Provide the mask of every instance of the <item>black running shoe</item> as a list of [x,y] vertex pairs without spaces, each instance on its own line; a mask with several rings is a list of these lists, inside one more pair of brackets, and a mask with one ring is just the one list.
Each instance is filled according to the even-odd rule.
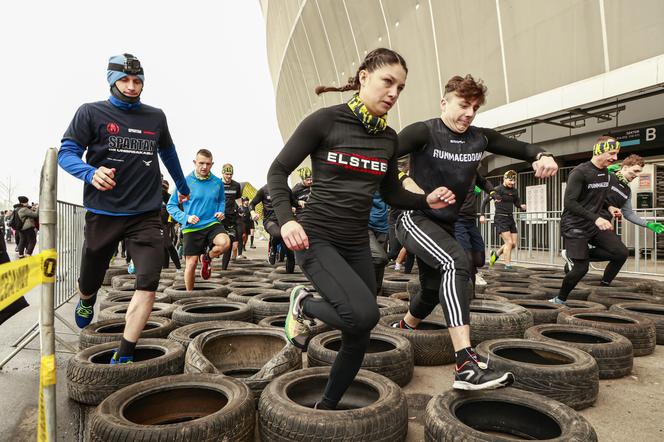
[[474,390],[495,389],[510,386],[514,381],[514,375],[510,372],[498,372],[489,368],[486,363],[478,361],[474,359],[468,359],[460,366],[455,367],[453,388],[461,390]]

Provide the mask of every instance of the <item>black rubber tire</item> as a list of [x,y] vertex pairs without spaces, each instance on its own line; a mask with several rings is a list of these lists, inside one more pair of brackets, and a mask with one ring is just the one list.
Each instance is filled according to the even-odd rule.
[[389,296],[390,299],[395,299],[403,301],[407,303],[410,301],[410,296],[412,295],[408,292],[406,291],[404,292],[396,292]]
[[249,322],[231,321],[208,321],[190,324],[174,329],[168,336],[169,339],[182,344],[186,349],[194,338],[204,333],[215,330],[226,329],[255,328],[257,325]]
[[397,299],[392,299],[382,296],[375,298],[379,308],[380,316],[384,316],[396,314],[405,314],[408,310],[408,303]]
[[[302,358],[301,351],[288,342],[283,331],[265,327],[256,326],[252,328],[214,330],[197,336],[189,345],[186,352],[184,368],[184,373],[214,373],[237,378],[242,382],[248,385],[257,399],[267,384],[285,373],[302,368]],[[211,355],[214,359],[208,359]]]
[[600,289],[594,291],[588,296],[588,301],[601,303],[609,308],[614,304],[629,302],[640,302],[664,305],[664,300],[660,297],[635,292],[612,290],[607,292]]
[[213,272],[220,277],[224,277],[231,278],[237,276],[253,276],[253,270],[249,268],[244,268],[232,267],[225,270],[221,269],[221,264],[217,265],[215,263],[212,268]]
[[263,279],[270,279],[270,276],[271,270],[267,268],[262,268],[259,270],[255,270],[253,273],[254,276]]
[[274,381],[266,387],[259,401],[259,427],[260,437],[263,442],[321,442],[342,441],[365,442],[396,442],[405,440],[408,427],[408,409],[405,395],[398,385],[381,375],[365,370],[360,370],[339,404],[338,410],[332,411],[313,409],[314,402],[320,400],[329,375],[329,367],[316,367],[285,374]]
[[[558,296],[561,287],[562,281],[551,281],[547,282],[539,281],[531,284],[530,286],[534,289],[542,291],[547,294],[549,299]],[[569,300],[577,300],[586,301],[591,292],[589,287],[581,283],[579,283],[570,293],[568,297]]]
[[505,286],[495,286],[493,287],[487,287],[484,294],[491,294],[501,296],[510,299],[523,299],[542,300],[546,300],[550,298],[546,292],[529,287]]
[[415,330],[406,330],[391,327],[391,324],[403,318],[404,314],[395,314],[381,317],[379,323],[374,330],[398,336],[404,337],[410,341],[413,347],[414,355],[414,364],[417,366],[436,366],[448,364],[455,360],[453,347],[450,335],[443,318],[440,317],[430,316],[421,322],[420,326]]
[[511,275],[508,276],[502,275],[491,277],[486,278],[487,283],[490,287],[487,287],[487,289],[491,287],[527,287],[532,283],[531,279],[528,276],[517,274],[513,276]]
[[508,302],[525,307],[533,316],[533,325],[548,324],[555,324],[557,321],[557,317],[560,311],[566,308],[564,305],[556,304],[552,303],[547,300],[513,299]]
[[272,289],[273,287],[272,282],[251,282],[231,281],[227,286],[230,292],[235,292],[248,289],[250,290],[261,289]]
[[506,302],[510,301],[506,297],[492,294],[480,293],[475,293],[474,299],[479,300],[487,300],[499,302]]
[[610,286],[605,286],[601,284],[601,280],[587,281],[583,281],[591,290],[591,292],[597,292],[607,294],[613,292],[623,292],[628,291],[633,288],[631,284],[618,280],[613,281]]
[[271,284],[272,282],[273,281],[266,277],[260,277],[253,275],[255,276],[238,276],[230,277],[229,279],[229,283],[244,283],[248,282],[263,283],[267,283]]
[[387,275],[383,278],[382,287],[383,296],[388,296],[394,293],[400,292],[407,291],[407,286],[410,281],[414,280],[416,275],[394,274],[396,275]]
[[609,311],[625,314],[643,316],[654,322],[656,329],[656,345],[664,345],[664,305],[651,303],[637,302],[627,302],[612,305]]
[[578,300],[572,300],[568,299],[566,302],[566,306],[567,308],[566,312],[571,313],[578,313],[597,312],[606,311],[607,307],[602,304],[594,302]]
[[221,285],[209,283],[196,283],[193,291],[188,291],[181,285],[175,285],[166,289],[164,293],[171,296],[172,302],[190,297],[199,297],[203,296],[218,297],[224,297],[231,291],[226,287]]
[[[535,283],[560,282],[564,279],[565,275],[564,273],[550,273],[548,274],[535,274],[530,276],[534,284]],[[601,281],[601,276],[589,273],[587,273],[580,282],[587,284]]]
[[252,297],[246,304],[251,307],[253,312],[253,317],[252,321],[256,323],[265,318],[270,316],[287,314],[290,303],[290,299],[288,293],[282,291],[280,294],[265,293]]
[[249,322],[252,318],[252,312],[251,307],[243,303],[233,302],[222,298],[215,301],[205,301],[192,303],[178,306],[171,316],[177,327],[198,322],[229,320],[244,322]]
[[[258,322],[257,326],[275,328],[280,330],[284,330],[286,315],[276,315],[267,317]],[[332,330],[332,328],[323,322],[319,320],[314,320],[314,325],[312,325],[308,322],[310,332],[310,336],[315,336],[322,333]]]
[[[551,442],[597,442],[598,438],[591,424],[576,411],[554,400],[533,393],[512,388],[505,388],[497,390],[471,391],[450,390],[433,398],[426,407],[424,421],[426,442],[500,442],[521,439],[544,440]],[[488,431],[514,435],[514,439],[488,433]]]
[[[208,279],[204,279],[200,276],[196,276],[194,280],[195,287],[203,284],[214,284],[218,286],[225,286],[231,282],[231,279],[226,277],[218,277],[212,276]],[[185,284],[184,277],[183,275],[177,275],[173,282],[170,286],[182,288]]]
[[236,302],[248,303],[250,299],[258,295],[265,294],[281,295],[288,294],[281,290],[271,289],[257,288],[252,289],[237,289],[228,294],[227,299],[231,301]]
[[[120,305],[128,305],[130,302],[134,292],[117,292],[113,291],[108,293],[100,302],[100,311],[110,307]],[[170,303],[171,301],[170,296],[160,292],[156,292],[154,302],[163,303]]]
[[584,326],[603,329],[615,332],[624,336],[630,340],[633,346],[633,355],[636,357],[648,355],[654,352],[656,344],[656,328],[654,322],[643,316],[621,314],[607,311],[603,312],[579,313],[573,313],[563,310],[558,317],[558,323]]
[[577,410],[586,408],[595,403],[599,390],[598,365],[592,356],[585,352],[569,346],[547,341],[543,342],[523,339],[496,339],[481,343],[475,349],[478,354],[485,359],[489,358],[492,369],[503,372],[509,371],[514,374],[514,387],[549,397]]
[[597,361],[599,372],[599,379],[611,379],[623,377],[631,373],[633,366],[633,347],[630,341],[620,334],[597,328],[560,324],[543,324],[529,328],[525,334],[525,339],[547,342],[552,342],[577,348],[591,355]]
[[528,310],[515,304],[501,302],[481,300],[473,300],[470,305],[470,333],[471,343],[474,347],[483,341],[502,338],[522,338],[524,334],[525,330],[533,326],[533,316]]
[[227,298],[200,296],[202,297],[194,297],[182,299],[173,302],[173,305],[179,306],[188,305],[196,303],[214,301],[225,301]]
[[108,268],[105,273],[104,280],[103,278],[102,285],[105,286],[110,286],[112,283],[112,278],[115,276],[128,274],[127,266],[123,266],[119,267],[114,266]]
[[66,371],[68,395],[71,400],[90,405],[96,405],[112,393],[124,387],[140,381],[166,375],[182,373],[185,353],[184,347],[176,342],[166,339],[141,339],[137,344],[134,355],[134,363],[110,366],[109,362],[115,349],[119,346],[119,342],[113,342],[95,345],[77,353],[69,360]]
[[288,273],[286,270],[285,266],[280,266],[273,269],[267,277],[273,280],[275,279],[279,279],[286,276],[293,275],[298,275],[302,274],[303,276],[303,273],[300,267],[298,266],[297,265],[293,273]]
[[90,423],[90,442],[117,442],[142,441],[160,442],[183,441],[212,442],[216,441],[253,442],[255,423],[255,402],[249,389],[237,380],[222,376],[207,374],[182,374],[174,376],[166,376],[137,383],[115,393],[103,401],[92,415]]
[[289,291],[294,287],[299,285],[310,286],[311,283],[307,277],[302,274],[300,275],[295,275],[283,276],[279,278],[273,280],[273,284],[274,288],[278,290]]
[[[125,323],[125,319],[112,319],[108,320],[94,322],[82,329],[79,335],[79,349],[82,350],[98,344],[120,341],[123,334]],[[164,317],[153,317],[149,318],[140,336],[140,339],[158,338],[166,338],[170,332],[176,328],[172,320]]]
[[[414,352],[410,341],[404,337],[379,331],[375,331],[371,333],[370,343],[360,368],[383,375],[402,387],[408,384],[412,378],[414,369]],[[336,358],[341,344],[341,332],[336,330],[320,334],[311,339],[307,348],[307,355],[308,367],[331,366]]]
[[[99,312],[98,319],[100,321],[111,319],[124,319],[128,308],[128,304],[124,305],[119,305],[110,307]],[[154,303],[150,315],[152,317],[165,317],[170,318],[177,307],[171,304],[161,303]]]
[[127,283],[131,283],[131,285],[135,286],[136,276],[135,274],[122,274],[111,277],[111,285],[115,290],[123,286]]

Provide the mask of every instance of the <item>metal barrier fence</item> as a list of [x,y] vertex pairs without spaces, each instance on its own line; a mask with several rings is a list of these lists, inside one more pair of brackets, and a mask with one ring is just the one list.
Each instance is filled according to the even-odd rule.
[[[83,234],[85,210],[82,206],[60,201],[57,201],[56,243],[57,259],[55,292],[53,301],[54,309],[54,317],[74,333],[78,334],[80,330],[59,314],[57,310],[69,301],[77,293],[77,281],[80,268],[80,260],[83,243]],[[39,335],[39,322],[35,322],[32,326],[25,331],[21,336],[12,343],[13,351],[0,362],[0,370]],[[77,352],[75,348],[56,334],[54,339],[71,352]]]
[[[560,255],[563,245],[560,229],[560,222],[561,210],[541,212],[515,212],[515,220],[517,225],[519,241],[517,249],[512,252],[512,261],[518,263],[544,265],[563,266],[563,261]],[[630,251],[630,259],[621,272],[660,276],[664,276],[664,265],[659,265],[658,260],[660,253],[664,258],[664,248],[658,246],[657,236],[649,230],[626,221],[614,221],[614,229]],[[488,250],[497,249],[502,245],[502,241],[493,228],[493,218],[480,226],[480,230]],[[635,209],[636,214],[648,221],[664,222],[664,208],[655,208],[651,209]],[[594,270],[601,270],[597,265],[593,265]]]
[[77,283],[80,267],[80,262],[84,236],[85,210],[82,206],[60,201],[57,204],[58,223],[57,242],[58,264],[56,278],[55,308],[57,309],[69,301],[77,293]]

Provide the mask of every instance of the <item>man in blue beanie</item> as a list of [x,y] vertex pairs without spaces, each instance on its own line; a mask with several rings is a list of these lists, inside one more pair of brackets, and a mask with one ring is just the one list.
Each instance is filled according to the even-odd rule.
[[[163,259],[163,237],[160,211],[162,202],[160,169],[157,158],[158,154],[176,184],[180,201],[188,199],[189,192],[168,127],[166,118],[162,110],[144,104],[139,100],[145,81],[143,68],[139,60],[130,53],[110,57],[107,74],[111,95],[108,100],[84,104],[79,108],[64,135],[57,160],[63,169],[84,182],[84,205],[86,209],[85,240],[78,283],[80,298],[75,311],[76,324],[82,329],[92,321],[97,292],[101,285],[118,242],[124,239],[136,269],[136,290],[126,313],[126,324],[120,345],[111,359],[111,364],[132,362],[135,345],[151,312],[158,283]],[[86,162],[81,159],[87,149]]]

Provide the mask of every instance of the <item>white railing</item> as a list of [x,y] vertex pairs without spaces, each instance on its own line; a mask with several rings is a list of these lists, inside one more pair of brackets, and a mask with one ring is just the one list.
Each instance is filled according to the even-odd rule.
[[[519,238],[517,250],[512,252],[512,261],[517,263],[563,267],[563,261],[559,254],[563,247],[563,243],[560,231],[560,221],[561,211],[549,211],[545,212],[516,212],[515,217]],[[630,257],[621,272],[650,275],[664,276],[664,266],[658,264],[658,256],[661,252],[664,259],[664,234],[658,236],[645,227],[635,225],[627,220],[614,221],[615,230],[630,251]],[[487,251],[499,248],[502,244],[502,240],[496,235],[492,218],[484,224],[480,224],[480,229],[486,245]],[[655,208],[651,209],[634,209],[637,215],[649,221],[664,222],[664,208]],[[600,263],[592,264],[592,269],[601,270]],[[490,214],[485,214],[488,220]]]

